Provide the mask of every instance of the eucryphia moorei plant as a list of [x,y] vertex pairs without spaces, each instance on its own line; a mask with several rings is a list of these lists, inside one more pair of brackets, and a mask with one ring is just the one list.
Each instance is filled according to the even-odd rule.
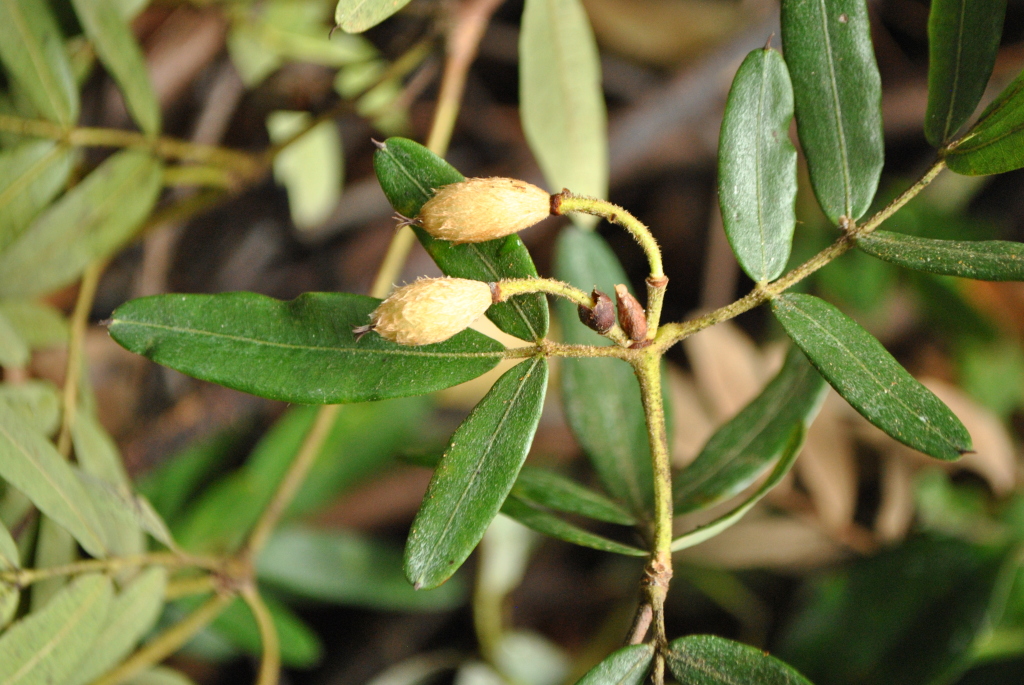
[[[939,151],[935,164],[895,199],[871,213],[884,161],[880,80],[871,44],[866,0],[782,0],[781,53],[770,46],[750,52],[735,74],[720,133],[718,188],[723,226],[736,259],[755,287],[735,302],[684,321],[662,321],[668,280],[655,234],[628,211],[600,197],[602,181],[553,193],[515,178],[466,178],[438,154],[412,140],[392,136],[377,144],[373,165],[381,187],[404,225],[396,242],[414,234],[445,275],[404,284],[382,298],[346,293],[309,293],[287,302],[252,293],[157,295],[120,305],[109,321],[109,333],[122,347],[185,374],[272,399],[324,408],[295,415],[272,438],[296,447],[294,461],[252,479],[272,483],[263,514],[235,522],[199,521],[219,534],[200,539],[206,550],[174,537],[157,512],[131,489],[116,460],[82,462],[103,439],[92,415],[68,419],[55,447],[42,427],[0,402],[0,476],[45,515],[41,525],[65,532],[90,558],[42,568],[25,568],[16,539],[0,524],[0,627],[16,616],[22,591],[65,576],[75,578],[0,632],[0,683],[120,683],[148,669],[244,600],[258,627],[262,685],[278,681],[279,631],[289,614],[262,598],[256,579],[293,577],[281,561],[315,544],[308,530],[270,538],[285,511],[308,512],[325,497],[305,489],[336,472],[316,473],[317,457],[341,405],[424,395],[480,377],[505,360],[514,360],[449,439],[407,538],[404,575],[415,590],[443,588],[475,549],[499,513],[566,543],[646,560],[635,616],[624,643],[578,681],[590,685],[663,684],[668,674],[687,685],[808,683],[794,667],[751,646],[711,635],[669,636],[664,611],[673,576],[673,554],[710,539],[737,522],[790,472],[829,385],[866,419],[900,443],[940,461],[952,461],[973,450],[971,436],[951,410],[919,382],[865,329],[823,298],[793,291],[808,276],[853,249],[913,271],[988,280],[1024,280],[1024,245],[1006,242],[941,240],[880,230],[880,226],[942,173],[993,174],[1024,167],[1024,74],[1008,86],[967,129],[992,71],[1005,9],[1003,0],[932,0],[927,139]],[[759,395],[715,432],[689,467],[672,472],[661,364],[666,352],[689,336],[762,305],[768,308],[792,342],[781,368]],[[597,474],[603,493],[548,470],[523,467],[545,403],[551,360],[558,359],[565,415]],[[838,233],[830,247],[791,268],[799,156],[788,134],[794,118],[817,202]],[[102,183],[131,188],[131,214],[147,215],[161,186],[161,162],[148,152],[125,150],[76,187],[80,197]],[[611,249],[586,217],[597,217],[629,233],[649,265],[644,291],[637,298]],[[541,278],[518,233],[551,215],[573,218],[558,236],[553,278]],[[7,129],[54,139],[75,118],[60,97],[40,98],[34,126],[0,118]],[[1005,596],[1022,559],[1005,541],[979,563],[989,596]],[[40,251],[14,239],[0,254],[0,291],[17,294]],[[133,115],[146,133],[159,131],[159,117],[126,66],[106,62],[126,93]],[[395,2],[341,2],[337,19],[345,30],[362,30],[395,11]],[[946,682],[970,663],[963,657],[922,666],[905,683]],[[82,23],[97,36],[100,59],[124,46],[104,43],[99,27],[114,20],[81,0]],[[533,118],[525,127],[548,177],[562,177]],[[133,652],[169,600],[176,599],[178,620]],[[34,65],[0,44],[0,55],[14,78],[27,78]],[[64,163],[65,148],[36,141],[22,155]],[[470,327],[482,315],[521,344],[508,346]],[[720,513],[691,530],[673,530],[674,517],[713,509]],[[631,535],[599,534],[578,522],[583,519],[625,527]],[[407,590],[402,607],[424,602],[451,600]],[[37,290],[65,283],[91,260],[79,255],[81,263]],[[17,11],[11,0],[0,3],[0,32]],[[851,670],[870,678],[889,653]],[[143,529],[166,549],[147,553],[140,542]],[[253,569],[269,544],[279,561]],[[554,301],[560,335],[551,336],[549,297]],[[963,623],[977,629],[985,616],[973,609]],[[73,444],[82,469],[65,463]],[[540,2],[525,3],[535,26]],[[541,28],[556,32],[564,27],[550,20]],[[853,602],[856,588],[836,600]]]

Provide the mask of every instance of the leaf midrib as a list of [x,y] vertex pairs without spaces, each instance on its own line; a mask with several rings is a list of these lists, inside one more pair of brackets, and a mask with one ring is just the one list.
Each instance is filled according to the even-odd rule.
[[843,122],[843,112],[840,98],[832,48],[831,36],[829,30],[826,0],[818,0],[821,16],[826,59],[829,72],[829,84],[834,106],[834,115],[841,159],[841,170],[843,178],[845,213],[848,217],[852,217],[852,193],[847,144]]

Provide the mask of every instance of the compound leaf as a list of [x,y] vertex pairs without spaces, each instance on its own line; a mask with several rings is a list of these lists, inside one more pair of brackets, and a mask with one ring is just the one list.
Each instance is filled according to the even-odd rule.
[[773,311],[789,335],[832,386],[859,412],[872,423],[898,441],[938,459],[954,460],[972,449],[970,435],[956,416],[932,393],[911,376],[885,349],[878,340],[832,305],[816,297],[802,294],[787,294],[772,300]]
[[357,340],[352,328],[366,324],[379,299],[344,293],[307,293],[287,303],[254,293],[237,292],[214,295],[163,295],[132,300],[115,310],[109,328],[111,336],[125,348],[194,377],[272,399],[309,404],[347,403],[429,393],[477,377],[497,364],[503,347],[498,342],[469,329],[442,343],[420,346],[399,345],[370,332]]
[[532,441],[540,417],[547,386],[548,362],[540,357],[526,360],[510,369],[500,378],[453,435],[446,451],[435,471],[422,505],[412,525],[405,550],[405,572],[416,588],[433,588],[445,581],[457,570],[476,546],[512,488]]
[[923,272],[991,281],[1024,281],[1024,244],[1005,241],[960,241],[931,239],[877,230],[857,239],[856,244],[861,250],[890,263]]
[[811,685],[809,681],[787,664],[754,647],[711,635],[694,635],[675,640],[670,643],[666,660],[672,672],[679,681],[692,685],[733,685],[737,683],[757,683],[761,685]]

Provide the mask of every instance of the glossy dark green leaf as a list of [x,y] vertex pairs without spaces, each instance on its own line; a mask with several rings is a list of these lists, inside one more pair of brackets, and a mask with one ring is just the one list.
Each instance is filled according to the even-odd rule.
[[123,95],[127,108],[144,133],[155,135],[159,133],[161,128],[160,106],[153,89],[145,59],[126,18],[122,17],[116,0],[70,0],[85,33],[107,71],[117,83]]
[[525,466],[520,472],[512,492],[517,498],[557,511],[575,514],[601,521],[629,526],[636,524],[636,519],[620,505],[601,494],[557,473],[535,467]]
[[857,239],[856,244],[861,250],[888,262],[923,272],[991,281],[1024,281],[1024,244],[1005,241],[963,241],[930,239],[878,230]]
[[453,435],[437,468],[409,534],[405,552],[405,573],[416,588],[433,588],[445,581],[457,570],[477,545],[511,489],[529,450],[540,416],[547,387],[548,365],[547,360],[539,357],[525,360],[508,371],[500,378]]
[[673,495],[676,515],[709,507],[742,491],[773,465],[785,451],[795,428],[799,426],[808,427],[816,414],[828,386],[795,345],[790,351],[781,370],[762,392],[710,438],[696,459],[675,477]]
[[795,206],[797,187],[797,153],[789,138],[789,127],[793,117],[793,99],[792,86],[786,64],[779,52],[769,49],[759,49],[751,52],[737,71],[729,95],[721,128],[718,165],[719,202],[725,231],[736,257],[744,271],[757,283],[776,279],[783,271],[788,261],[796,221]]
[[812,685],[809,681],[789,665],[752,646],[711,635],[694,635],[674,640],[670,644],[666,659],[668,666],[679,681],[691,685],[735,685],[739,683],[756,683],[760,685]]
[[498,363],[503,345],[470,329],[442,343],[420,346],[399,345],[370,332],[357,340],[352,328],[366,324],[379,299],[343,293],[307,293],[287,303],[254,293],[237,292],[214,295],[164,295],[133,300],[115,310],[109,328],[111,336],[125,348],[194,377],[272,399],[309,404],[345,403],[423,394],[461,383],[484,373]]
[[8,74],[42,117],[66,126],[76,124],[79,112],[78,91],[65,50],[63,37],[51,12],[49,4],[44,0],[3,0],[0,4],[0,59]]
[[[630,366],[618,360],[605,358],[574,359],[564,358],[561,367],[563,404],[571,428],[590,458],[605,489],[628,504],[635,513],[646,512],[652,499],[652,475],[646,427],[638,384]],[[596,286],[605,293],[612,294],[616,283],[627,283],[627,278],[613,252],[598,234],[568,227],[560,234],[556,248],[555,273],[557,278],[588,291]],[[579,322],[576,305],[559,300],[555,305],[566,343],[598,345],[608,341]]]
[[1006,0],[932,0],[928,23],[929,45],[929,70],[928,101],[924,129],[928,142],[937,148],[952,140],[959,128],[969,119],[980,101],[993,69],[1000,41],[1006,8]]
[[[17,545],[4,524],[0,521],[0,571],[11,571],[20,568],[20,557]],[[20,598],[20,589],[16,586],[0,580],[0,631],[6,626],[13,617],[17,609]]]
[[0,252],[16,239],[30,223],[63,189],[67,181],[75,155],[71,149],[48,140],[28,140],[11,149],[0,152]]
[[547,511],[534,507],[512,494],[505,501],[500,511],[522,524],[538,532],[576,545],[618,554],[641,557],[649,555],[647,551],[600,536],[568,522]]
[[42,436],[32,431],[19,416],[0,402],[0,476],[27,496],[44,513],[70,532],[87,552],[97,557],[103,557],[107,551],[102,524],[86,492],[72,468],[60,455],[52,444]]
[[[294,668],[309,668],[316,665],[322,659],[323,647],[317,634],[285,605],[264,592],[262,597],[269,610],[279,637],[283,665]],[[262,643],[257,625],[248,606],[240,599],[235,599],[217,618],[210,626],[213,631],[246,653],[256,656],[262,655]],[[180,603],[192,609],[201,605],[202,599]]]
[[899,683],[903,685],[923,685],[952,682],[972,661],[971,650],[975,637],[985,628],[1002,561],[1001,550],[980,548],[954,539],[919,537],[811,581],[795,616],[784,632],[777,652],[819,685],[858,685],[862,683]]
[[760,486],[737,507],[713,520],[675,538],[672,542],[672,552],[679,551],[692,547],[716,536],[739,521],[748,511],[786,476],[798,457],[806,435],[806,431],[803,425],[797,425],[789,436],[787,443],[773,470]]
[[594,667],[575,684],[577,685],[641,685],[645,680],[653,659],[654,653],[653,644],[647,644],[631,645],[618,649]]
[[361,33],[383,21],[404,7],[410,0],[339,0],[336,6],[335,15],[335,22],[343,30],[349,33]]
[[110,579],[100,574],[85,574],[73,580],[40,610],[32,613],[9,627],[0,637],[0,682],[4,685],[45,685],[64,682],[95,642],[99,631],[104,624],[112,598],[112,585]]
[[954,172],[965,175],[981,175],[1001,173],[1024,167],[1024,71],[984,110],[978,120],[960,140],[957,144],[944,155],[945,164]]
[[[395,210],[409,218],[417,216],[421,207],[439,187],[464,180],[464,176],[445,161],[421,145],[405,138],[393,137],[387,139],[374,156],[374,167],[381,186]],[[444,273],[451,276],[489,282],[507,278],[537,278],[537,271],[528,252],[517,235],[480,243],[454,244],[448,241],[434,239],[421,229],[414,227],[419,240]],[[503,331],[524,340],[530,341],[543,338],[548,332],[548,307],[544,295],[536,293],[513,297],[508,302],[491,305],[486,315]]]
[[97,634],[94,645],[79,662],[64,685],[86,685],[117,665],[154,626],[164,605],[164,594],[167,578],[167,570],[161,567],[153,567],[143,571],[113,598],[105,621]]
[[147,152],[124,150],[113,155],[35,220],[0,256],[0,294],[4,297],[33,297],[48,293],[75,280],[91,262],[110,255],[130,239],[153,207],[162,185],[162,164]]
[[844,216],[856,221],[868,210],[876,192],[884,157],[884,146],[881,113],[881,84],[870,35],[870,26],[866,0],[783,0],[781,19],[783,50],[792,77],[798,133],[807,160],[814,192],[825,214],[835,223]]
[[938,459],[955,460],[972,449],[970,435],[956,416],[932,393],[910,375],[872,335],[829,303],[810,295],[786,294],[772,301],[773,311],[789,335],[832,386],[859,412],[872,423],[898,441]]
[[553,191],[569,188],[574,193],[605,198],[608,182],[608,165],[606,115],[598,50],[583,4],[578,0],[526,0],[522,17],[519,47],[520,115],[526,139]]
[[327,602],[368,607],[381,610],[404,611],[445,610],[461,605],[466,599],[466,586],[455,578],[435,590],[415,591],[403,574],[401,550],[355,533],[339,530],[327,531],[294,526],[277,531],[260,555],[257,564],[257,572],[262,582],[302,597]]

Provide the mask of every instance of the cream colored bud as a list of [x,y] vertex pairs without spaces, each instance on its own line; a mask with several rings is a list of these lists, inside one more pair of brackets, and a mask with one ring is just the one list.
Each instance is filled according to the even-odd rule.
[[550,215],[551,200],[549,194],[540,188],[520,180],[504,178],[472,178],[464,181],[443,186],[422,207],[418,218],[421,225],[431,236],[457,243],[480,242],[503,237],[520,231],[535,224]]
[[490,286],[482,281],[445,277],[441,278],[424,278],[398,289],[378,306],[371,314],[372,328],[384,338],[406,345],[424,345],[443,341],[462,331],[487,310],[492,303],[492,294]]

